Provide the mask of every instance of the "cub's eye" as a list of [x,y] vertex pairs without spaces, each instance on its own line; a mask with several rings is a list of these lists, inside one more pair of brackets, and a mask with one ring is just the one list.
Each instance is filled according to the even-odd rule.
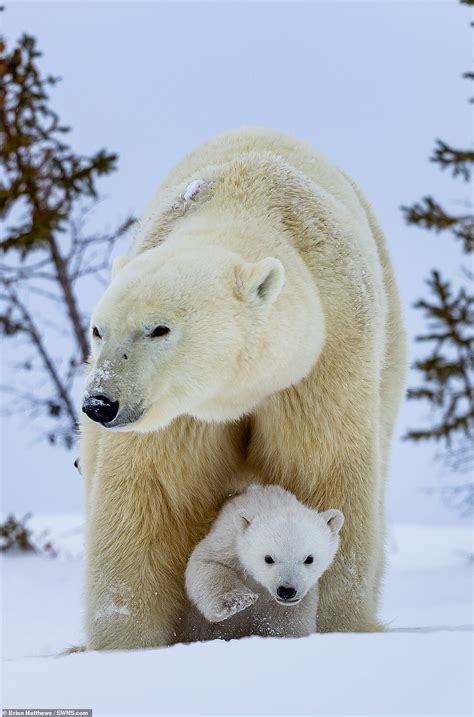
[[311,555],[308,555],[304,561],[304,564],[312,564],[314,560],[313,556]]
[[274,559],[269,555],[266,555],[264,559],[267,564],[272,564],[274,563]]
[[150,335],[152,337],[150,338],[155,338],[163,336],[169,333],[170,332],[170,328],[166,326],[162,325],[160,325],[156,327],[155,328]]
[[92,329],[92,333],[93,337],[98,338],[98,339],[102,338],[102,337],[97,327],[95,325]]

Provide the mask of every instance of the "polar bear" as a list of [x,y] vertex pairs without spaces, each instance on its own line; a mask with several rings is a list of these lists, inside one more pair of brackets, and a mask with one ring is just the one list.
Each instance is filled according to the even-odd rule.
[[253,484],[240,494],[227,501],[207,536],[195,547],[187,566],[185,576],[186,592],[191,604],[184,618],[184,641],[219,639],[230,639],[252,635],[290,637],[301,637],[317,632],[318,581],[333,561],[339,544],[339,533],[344,521],[343,514],[335,508],[319,513],[306,507],[292,494],[278,486]]
[[80,457],[85,486],[87,518],[86,625],[88,649],[142,647],[173,644],[185,606],[184,571],[194,546],[204,537],[230,492],[243,488],[246,470],[290,491],[304,504],[321,512],[335,506],[347,516],[337,557],[321,579],[318,620],[320,631],[364,631],[381,629],[377,616],[378,596],[384,561],[384,491],[390,442],[404,385],[405,345],[399,300],[382,232],[362,193],[346,175],[308,145],[280,132],[244,128],[216,137],[187,156],[164,181],[139,223],[129,255],[115,261],[112,281],[91,316],[92,347],[84,397]]

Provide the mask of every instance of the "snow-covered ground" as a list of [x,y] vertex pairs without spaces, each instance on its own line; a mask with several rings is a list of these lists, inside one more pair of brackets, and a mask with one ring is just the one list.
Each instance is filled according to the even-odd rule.
[[473,662],[472,601],[472,534],[469,527],[436,527],[401,525],[392,528],[389,543],[389,559],[382,613],[391,630],[384,634],[330,634],[294,640],[252,638],[226,643],[217,641],[157,650],[105,653],[88,653],[56,657],[61,650],[82,640],[81,625],[82,531],[80,517],[64,516],[55,519],[44,517],[36,525],[51,525],[53,542],[62,550],[59,558],[27,557],[3,557],[2,562],[3,633],[3,707],[93,708],[95,715],[129,714],[250,715],[472,715]]

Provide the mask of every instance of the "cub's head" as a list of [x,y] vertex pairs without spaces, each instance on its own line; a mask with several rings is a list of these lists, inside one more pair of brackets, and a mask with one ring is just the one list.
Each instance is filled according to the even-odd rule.
[[91,369],[88,375],[82,409],[89,418],[109,429],[147,431],[165,426],[178,416],[186,414],[205,420],[226,420],[235,418],[252,409],[266,390],[272,370],[266,350],[268,338],[268,318],[284,284],[284,268],[279,260],[269,257],[255,263],[244,262],[238,255],[214,246],[193,251],[179,252],[161,246],[145,252],[129,261],[121,258],[116,262],[113,280],[93,313],[90,327],[92,344]]
[[290,606],[298,604],[307,593],[317,582],[333,561],[339,545],[339,532],[344,522],[344,517],[341,511],[333,509],[318,513],[298,504],[296,509],[258,512],[252,518],[244,514],[239,516],[241,528],[237,541],[237,548],[239,559],[244,570],[255,580],[262,585],[279,604]]

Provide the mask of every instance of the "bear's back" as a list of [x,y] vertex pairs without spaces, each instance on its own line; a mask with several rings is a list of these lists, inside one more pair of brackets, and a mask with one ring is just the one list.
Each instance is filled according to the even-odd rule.
[[[310,199],[318,198],[319,211],[323,215],[335,213],[355,227],[361,224],[367,225],[367,208],[365,199],[354,183],[334,164],[310,145],[286,133],[262,128],[241,128],[218,135],[199,146],[185,157],[172,169],[159,186],[140,219],[132,246],[133,255],[154,246],[163,241],[182,216],[181,211],[170,210],[190,184],[197,179],[212,181],[212,177],[225,175],[237,164],[244,170],[237,172],[241,180],[246,173],[248,178],[243,180],[244,193],[247,197],[274,192],[277,185],[282,196],[295,197],[295,193],[299,195],[299,206],[303,218]],[[232,202],[232,195],[225,190],[218,201]],[[287,183],[293,172],[292,187]]]
[[309,144],[286,133],[270,129],[249,127],[232,130],[218,135],[199,146],[179,162],[161,183],[158,192],[180,185],[189,177],[205,167],[224,165],[248,153],[266,154],[270,153],[280,158],[320,186],[325,191],[348,204],[359,207],[359,200],[350,181],[339,168]]

